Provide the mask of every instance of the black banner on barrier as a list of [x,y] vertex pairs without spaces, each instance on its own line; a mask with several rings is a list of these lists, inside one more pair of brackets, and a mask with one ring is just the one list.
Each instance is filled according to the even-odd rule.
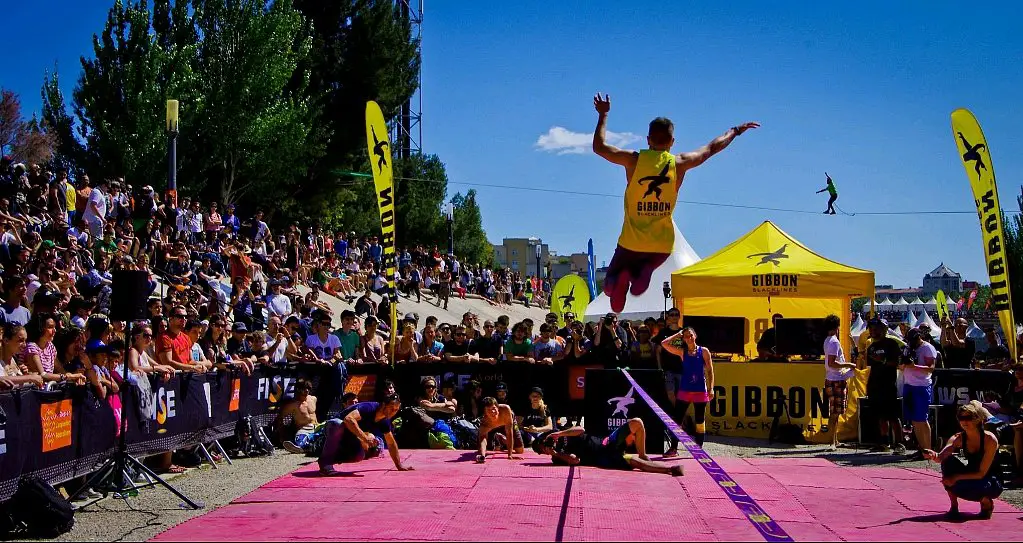
[[[646,449],[648,453],[664,453],[665,425],[635,391],[630,383],[619,370],[590,369],[586,371],[585,426],[587,434],[599,436],[607,436],[630,419],[638,417],[643,420],[647,432]],[[656,401],[666,410],[670,410],[670,405],[666,390],[664,373],[659,370],[629,370],[637,383]]]
[[[239,419],[250,415],[265,426],[276,416],[283,402],[293,397],[295,381],[303,376],[315,382],[329,369],[318,365],[283,369],[260,366],[250,377],[235,373],[177,374],[166,381],[153,374],[140,386],[122,383],[120,396],[100,401],[89,387],[52,391],[20,390],[0,394],[0,501],[11,497],[22,475],[36,474],[54,485],[91,472],[116,449],[119,416],[126,417],[128,451],[135,456],[148,456],[232,435]],[[430,375],[442,382],[452,380],[461,391],[473,379],[480,381],[485,395],[493,395],[500,381],[509,387],[509,399],[514,409],[526,409],[529,389],[537,385],[544,389],[547,402],[558,417],[582,415],[581,365],[542,365],[504,362],[499,364],[418,363],[389,366],[364,365],[350,367],[348,389],[359,393],[362,400],[375,399],[377,384],[390,378],[407,403],[422,393],[421,380]],[[660,386],[649,389],[653,393],[664,388]]]

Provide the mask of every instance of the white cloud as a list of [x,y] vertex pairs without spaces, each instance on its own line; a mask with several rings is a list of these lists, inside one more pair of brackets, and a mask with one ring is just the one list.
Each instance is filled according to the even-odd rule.
[[[580,133],[572,131],[560,126],[554,126],[545,134],[540,135],[535,144],[538,150],[555,153],[559,155],[572,154],[582,154],[590,152],[592,145],[593,133]],[[621,147],[640,140],[639,136],[630,132],[619,133],[608,131],[606,135],[607,143],[617,147]]]

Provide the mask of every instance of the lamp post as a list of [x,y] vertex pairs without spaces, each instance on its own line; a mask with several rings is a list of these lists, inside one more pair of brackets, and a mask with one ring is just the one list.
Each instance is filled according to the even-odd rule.
[[451,256],[454,254],[453,229],[453,218],[454,203],[446,203],[443,211],[447,221],[448,227],[448,255]]
[[536,271],[538,280],[542,281],[544,277],[541,266],[542,247],[542,243],[538,241],[535,254],[536,256]]
[[666,318],[668,299],[671,298],[671,289],[668,281],[664,281],[662,287],[662,291],[664,295],[664,311],[662,317]]
[[168,179],[166,195],[172,208],[176,208],[177,203],[176,162],[176,140],[179,128],[179,104],[178,100],[167,100],[166,113],[166,124],[169,137],[168,164]]

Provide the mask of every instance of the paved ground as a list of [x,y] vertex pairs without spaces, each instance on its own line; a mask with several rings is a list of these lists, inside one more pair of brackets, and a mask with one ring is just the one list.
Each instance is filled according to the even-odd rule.
[[[127,501],[106,499],[77,513],[75,529],[60,539],[70,541],[145,541],[189,519],[222,507],[309,462],[306,458],[280,452],[272,457],[236,460],[233,466],[224,465],[216,471],[208,467],[193,470],[172,480],[173,484],[193,499],[205,501],[206,509],[196,512],[179,508],[180,501],[167,491],[160,489],[147,489],[138,497]],[[715,458],[735,457],[756,459],[821,457],[856,471],[858,466],[867,471],[878,466],[928,469],[938,471],[932,462],[899,462],[891,455],[870,453],[863,449],[844,448],[832,453],[823,446],[770,446],[759,440],[717,438],[707,444],[706,451]],[[1000,498],[1005,501],[1023,508],[1023,490],[1008,490]],[[428,469],[429,465],[420,463],[419,470]]]

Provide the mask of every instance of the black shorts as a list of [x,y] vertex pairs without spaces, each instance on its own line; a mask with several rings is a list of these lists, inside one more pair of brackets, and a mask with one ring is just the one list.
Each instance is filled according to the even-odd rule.
[[902,415],[902,404],[894,387],[889,390],[880,391],[868,389],[868,395],[870,408],[875,414],[877,419],[882,420],[893,420],[900,419]]

